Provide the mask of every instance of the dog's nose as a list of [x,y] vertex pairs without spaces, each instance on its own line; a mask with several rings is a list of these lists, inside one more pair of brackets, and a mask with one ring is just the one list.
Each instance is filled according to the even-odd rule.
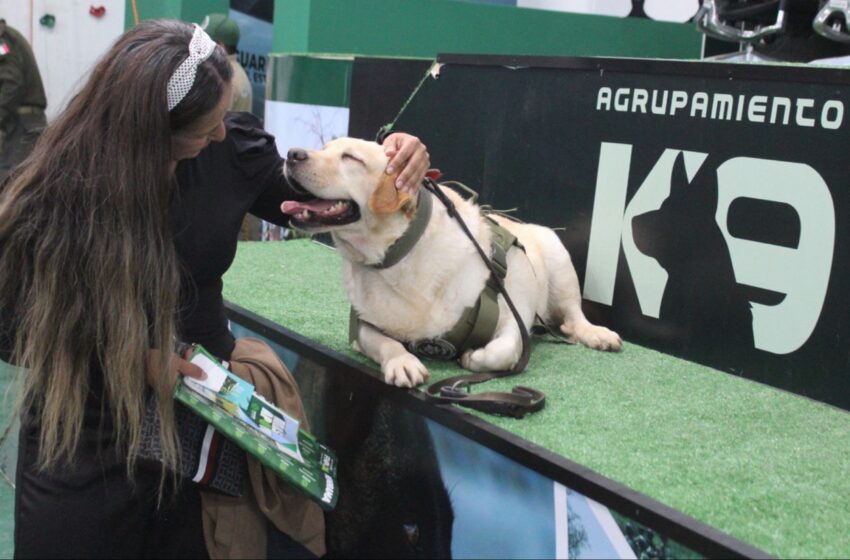
[[308,159],[308,155],[306,151],[302,149],[298,148],[293,148],[288,151],[287,156],[287,161],[291,163],[296,163]]

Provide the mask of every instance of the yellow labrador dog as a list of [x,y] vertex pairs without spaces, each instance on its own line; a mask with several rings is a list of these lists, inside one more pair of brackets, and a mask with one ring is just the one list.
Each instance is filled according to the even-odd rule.
[[[404,346],[437,338],[451,331],[467,308],[474,307],[491,273],[461,229],[438,200],[427,201],[428,217],[424,216],[424,197],[434,197],[424,188],[415,196],[398,192],[394,185],[395,177],[384,174],[389,160],[379,144],[356,139],[342,138],[330,142],[319,151],[290,149],[283,171],[294,188],[309,192],[317,199],[307,202],[285,201],[281,211],[290,215],[293,226],[312,233],[330,232],[343,262],[343,282],[348,295],[361,321],[353,344],[356,349],[380,364],[386,383],[412,387],[427,380],[429,373],[421,361]],[[553,230],[537,225],[521,224],[494,215],[494,219],[516,237],[523,247],[511,247],[506,254],[507,270],[504,284],[526,326],[533,324],[536,314],[549,325],[557,325],[568,339],[599,350],[620,350],[621,338],[608,328],[591,324],[582,312],[578,278],[567,252]],[[522,351],[520,329],[503,298],[498,296],[498,319],[491,339],[480,346],[463,351],[459,361],[464,368],[477,372],[510,370],[519,359]],[[475,204],[444,188],[478,243],[487,250],[494,235]],[[409,235],[415,227],[419,237],[397,262],[384,262],[400,239]]]

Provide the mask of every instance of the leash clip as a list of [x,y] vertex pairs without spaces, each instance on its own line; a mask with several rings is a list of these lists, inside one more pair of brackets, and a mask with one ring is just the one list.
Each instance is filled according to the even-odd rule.
[[471,381],[464,379],[458,379],[448,385],[440,387],[439,396],[445,398],[459,400],[469,397],[471,393],[470,390]]

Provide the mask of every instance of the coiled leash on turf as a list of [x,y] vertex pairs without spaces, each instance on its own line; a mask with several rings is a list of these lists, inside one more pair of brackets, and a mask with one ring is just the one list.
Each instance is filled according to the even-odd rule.
[[490,281],[494,283],[498,291],[503,297],[518,324],[521,336],[522,350],[521,356],[513,368],[507,371],[459,375],[436,382],[427,387],[426,393],[430,399],[443,404],[456,404],[491,414],[521,418],[529,413],[541,410],[545,404],[545,394],[535,389],[523,386],[514,387],[511,393],[499,392],[484,392],[475,394],[470,392],[471,386],[496,378],[511,376],[521,373],[527,364],[530,356],[530,344],[528,331],[520,315],[505,288],[501,276],[491,260],[480,246],[453,204],[432,178],[426,177],[423,182],[423,187],[433,194],[446,208],[449,215],[456,220],[464,233],[468,237],[487,266],[491,273]]

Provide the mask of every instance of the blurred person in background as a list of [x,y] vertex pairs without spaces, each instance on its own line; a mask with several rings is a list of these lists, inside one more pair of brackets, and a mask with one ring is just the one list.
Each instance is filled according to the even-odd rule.
[[14,167],[29,155],[39,135],[46,125],[45,111],[46,105],[46,98],[39,70],[31,48],[26,39],[3,19],[0,19],[0,182],[4,181]]
[[240,30],[238,25],[235,21],[224,14],[218,13],[206,15],[201,26],[215,42],[222,46],[227,54],[233,74],[232,82],[233,96],[230,111],[243,111],[250,112],[252,108],[252,89],[250,81],[245,71],[237,59],[236,53],[240,35]]
[[[224,49],[228,56],[228,60],[232,70],[233,76],[231,81],[233,93],[230,111],[238,111],[251,112],[253,96],[251,83],[244,69],[238,61],[236,56],[238,42],[240,37],[240,30],[237,23],[226,15],[221,13],[213,13],[206,15],[200,26],[208,33],[210,37]],[[240,231],[240,240],[257,240],[261,239],[262,220],[250,215],[245,215]]]

